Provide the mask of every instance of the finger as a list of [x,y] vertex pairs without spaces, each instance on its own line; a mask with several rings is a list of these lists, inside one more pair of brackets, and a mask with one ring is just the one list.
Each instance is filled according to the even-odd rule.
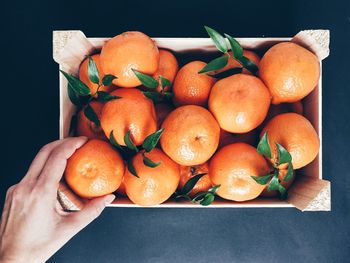
[[68,138],[62,143],[53,150],[49,156],[40,174],[38,181],[38,186],[45,186],[45,188],[54,190],[56,193],[58,184],[62,176],[66,166],[67,160],[75,151],[79,148],[87,141],[87,137],[75,137],[73,138]]
[[17,185],[12,185],[14,186],[9,187],[6,193],[6,194],[3,210],[1,211],[3,211],[2,215],[4,215],[4,213],[8,210],[9,206],[10,203],[12,199],[12,195],[14,190],[16,186]]
[[12,185],[7,191],[5,200],[4,205],[2,212],[0,224],[0,233],[2,234],[7,222],[8,218],[8,214],[11,206],[13,190],[15,189],[16,185]]
[[22,182],[26,182],[30,181],[34,179],[37,179],[44,166],[44,165],[47,160],[53,149],[63,142],[65,140],[58,140],[47,144],[41,148],[31,164],[26,175],[25,175],[21,181]]
[[112,194],[101,197],[95,198],[89,201],[84,207],[81,211],[74,213],[70,214],[67,218],[67,224],[74,229],[74,231],[78,232],[79,231],[85,227],[100,215],[105,208],[108,204],[112,203],[116,196]]

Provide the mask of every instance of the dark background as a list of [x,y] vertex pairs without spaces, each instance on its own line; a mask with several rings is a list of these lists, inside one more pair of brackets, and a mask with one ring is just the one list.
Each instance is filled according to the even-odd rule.
[[350,200],[350,190],[349,155],[347,150],[349,146],[350,78],[349,60],[350,38],[350,1],[189,1],[164,1],[80,1],[76,3],[72,1],[9,1],[9,5],[1,10],[2,27],[1,82],[2,95],[1,108],[1,130],[3,141],[1,145],[1,202],[3,202],[6,189],[20,180],[39,148],[44,144],[58,138],[59,103],[58,98],[58,67],[52,59],[52,30],[81,29],[87,36],[96,37],[113,36],[127,30],[140,30],[151,36],[174,37],[205,37],[204,24],[238,37],[281,36],[292,36],[302,29],[331,29],[331,55],[323,63],[323,100],[324,146],[323,173],[325,178],[332,181],[332,212],[310,212],[302,213],[294,209],[106,209],[102,216],[75,237],[52,258],[50,262],[291,262],[349,262],[350,250],[349,212]]

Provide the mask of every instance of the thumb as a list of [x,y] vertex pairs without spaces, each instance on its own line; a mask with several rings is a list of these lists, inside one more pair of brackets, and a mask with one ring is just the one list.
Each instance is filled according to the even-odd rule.
[[109,205],[115,199],[115,195],[112,194],[101,197],[95,198],[89,201],[85,204],[84,208],[80,211],[73,214],[71,214],[71,218],[70,218],[72,226],[78,231],[79,231],[85,227],[100,215],[107,205]]

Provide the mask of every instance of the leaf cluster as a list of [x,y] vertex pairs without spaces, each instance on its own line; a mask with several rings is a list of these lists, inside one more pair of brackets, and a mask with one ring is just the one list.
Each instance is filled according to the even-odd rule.
[[[100,91],[99,90],[101,86],[107,86],[111,85],[113,80],[118,78],[110,74],[103,76],[101,80],[101,78],[96,64],[90,55],[86,57],[89,59],[88,66],[88,74],[89,80],[93,83],[98,85],[96,93],[92,95],[90,88],[83,82],[78,78],[73,75],[61,70],[60,71],[64,76],[68,82],[67,90],[68,96],[71,102],[80,109],[84,109],[84,113],[86,117],[98,127],[100,126],[100,121],[97,114],[94,110],[90,105],[91,101],[96,100],[101,102],[105,102],[116,99],[120,99],[121,97],[110,95],[108,92]],[[73,131],[76,124],[76,116],[72,117],[70,131]]]
[[[212,77],[221,79],[235,74],[241,73],[244,68],[251,72],[255,76],[259,70],[256,64],[243,55],[243,49],[238,41],[235,38],[225,33],[223,37],[219,32],[205,25],[205,29],[217,48],[223,55],[210,61],[209,63],[198,72],[199,74],[206,73]],[[228,63],[230,57],[240,63],[242,67],[238,67],[226,70],[223,72],[216,74],[210,74],[207,72],[213,72],[221,69],[225,67]],[[229,53],[229,49],[231,49],[231,54]],[[227,43],[226,38],[228,40],[229,46]]]
[[[273,160],[273,165],[274,171],[264,176],[252,176],[253,179],[258,183],[262,185],[268,185],[267,191],[278,190],[281,198],[284,199],[287,197],[287,190],[282,185],[280,180],[278,176],[280,171],[279,166],[282,164],[288,164],[287,172],[283,179],[283,181],[287,182],[293,178],[293,172],[292,157],[290,153],[280,144],[276,143],[277,152],[277,156],[275,160]],[[265,132],[261,138],[257,146],[257,150],[259,154],[264,156],[269,159],[272,159],[272,154],[270,144],[268,138],[268,132]]]
[[175,192],[175,199],[178,200],[184,199],[190,201],[194,203],[198,203],[203,206],[207,206],[211,204],[215,199],[215,196],[216,192],[220,186],[221,185],[216,185],[205,191],[198,192],[192,199],[189,195],[195,186],[202,177],[206,175],[206,173],[202,173],[194,176],[189,179],[180,191]]

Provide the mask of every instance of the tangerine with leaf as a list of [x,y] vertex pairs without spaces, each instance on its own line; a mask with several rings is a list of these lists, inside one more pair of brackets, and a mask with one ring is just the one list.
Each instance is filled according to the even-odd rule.
[[173,82],[178,71],[178,63],[176,58],[173,54],[173,53],[169,51],[164,49],[160,49],[159,52],[159,63],[157,71],[154,73],[152,77],[157,80],[158,80],[159,84],[159,85],[156,89],[157,92],[166,91],[164,92],[170,91],[171,85]]
[[77,136],[85,136],[89,138],[90,139],[106,139],[106,137],[100,125],[99,121],[101,117],[102,107],[103,109],[104,104],[101,102],[95,101],[91,101],[89,104],[92,110],[96,116],[93,116],[98,119],[92,119],[89,114],[85,112],[88,106],[86,106],[82,109],[81,109],[77,115],[77,121],[76,132]]
[[209,174],[209,166],[207,162],[206,163],[198,165],[190,166],[180,166],[180,179],[178,189],[180,192],[188,181],[195,176],[199,175],[200,174],[204,174],[196,183],[191,190],[188,195],[193,198],[194,197],[200,192],[208,191],[213,185],[210,179]]
[[268,137],[268,132],[265,132],[262,136],[257,146],[257,152],[269,160],[272,167],[272,169],[270,173],[264,176],[258,177],[253,175],[252,177],[255,181],[261,185],[265,185],[265,188],[262,194],[262,196],[270,197],[271,196],[279,195],[280,199],[286,199],[288,195],[287,191],[294,179],[294,173],[291,154],[286,150],[284,146],[276,142],[274,145],[276,148],[276,154],[273,160],[272,158],[272,152]]
[[[281,169],[278,174],[278,178],[283,188],[287,191],[293,183],[295,178],[295,173],[293,170],[293,174],[292,176],[289,180],[285,181],[286,176],[288,172],[288,170],[286,169]],[[267,182],[267,183],[263,191],[260,196],[265,197],[275,197],[281,194],[280,193],[278,190],[272,190],[268,191],[268,185],[271,179]]]
[[176,106],[189,105],[193,105],[206,106],[208,101],[209,95],[212,87],[216,80],[206,74],[202,74],[198,73],[207,63],[200,61],[192,61],[182,67],[177,74],[173,84],[173,101]]
[[264,176],[270,172],[271,168],[263,156],[259,155],[255,148],[253,146],[243,143],[234,143],[224,147],[217,151],[217,152],[212,158],[209,165],[209,176],[214,185],[220,185],[220,187],[217,191],[217,194],[224,199],[241,202],[242,201],[246,201],[254,199],[260,195],[266,186],[256,182],[252,177],[253,176],[259,177]]
[[172,161],[162,150],[155,148],[150,151],[140,151],[132,158],[131,162],[134,172],[127,169],[125,171],[124,178],[125,190],[128,197],[135,204],[143,206],[152,206],[160,204],[167,200],[175,191],[177,189],[180,177],[179,165]]
[[137,146],[141,145],[146,137],[153,133],[157,130],[157,120],[153,102],[149,99],[138,89],[117,89],[110,94],[113,96],[121,97],[119,99],[108,101],[103,108],[101,116],[101,125],[107,137],[109,138],[112,130],[116,141],[119,145],[126,146],[125,138],[129,132],[131,141]]
[[[88,86],[91,91],[91,95],[92,94],[97,97],[97,90],[102,91],[109,92],[113,90],[113,89],[112,85],[106,85],[108,86],[103,85],[102,80],[105,75],[102,69],[100,62],[100,54],[95,54],[91,56],[88,56],[84,59],[79,68],[79,79]],[[97,71],[94,73],[98,75],[98,80],[94,82],[90,79],[91,77],[91,71]],[[90,68],[90,78],[89,75],[89,66]]]
[[317,133],[311,123],[302,115],[294,113],[285,113],[276,116],[270,120],[261,132],[261,138],[267,131],[269,144],[271,148],[271,159],[274,164],[278,161],[278,148],[275,143],[277,143],[283,146],[291,155],[293,168],[298,169],[303,167],[310,163],[315,159],[319,152],[320,142]]
[[[234,58],[234,55],[231,54],[230,58],[229,58],[227,63],[226,66],[214,72],[216,74],[221,73],[230,69],[243,67],[241,63]],[[242,55],[246,57],[251,61],[259,68],[260,58],[255,52],[248,50],[244,50]],[[243,68],[242,73],[247,74],[252,74],[250,71],[245,68]]]

